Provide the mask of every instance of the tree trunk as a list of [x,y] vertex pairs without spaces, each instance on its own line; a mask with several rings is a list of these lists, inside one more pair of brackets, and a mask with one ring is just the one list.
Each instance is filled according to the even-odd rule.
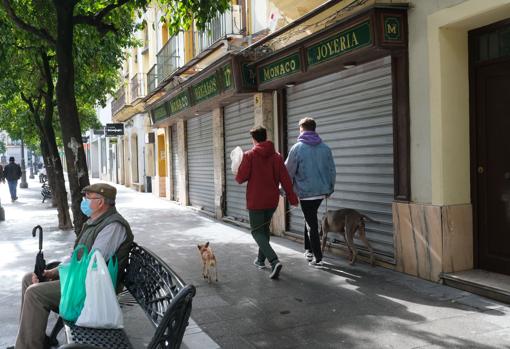
[[56,89],[58,110],[61,127],[68,172],[68,177],[71,193],[72,208],[75,233],[79,232],[86,218],[81,212],[80,205],[82,198],[81,190],[89,184],[88,172],[82,140],[80,122],[78,114],[75,96],[75,82],[73,52],[73,17],[74,1],[64,0],[53,0],[57,15],[57,29],[56,52],[58,67],[58,75]]
[[69,212],[69,208],[67,191],[65,185],[65,181],[61,159],[57,149],[56,144],[49,146],[50,150],[50,157],[52,161],[55,179],[55,187],[56,188],[52,189],[53,197],[55,200],[57,205],[59,224],[59,229],[64,230],[72,229],[73,226]]
[[[53,180],[49,182],[52,193],[52,202],[57,208],[58,213],[59,229],[64,230],[72,229],[72,224],[69,212],[69,207],[67,194],[61,159],[56,141],[53,125],[54,101],[54,88],[49,59],[45,51],[41,55],[43,62],[44,75],[46,80],[47,91],[45,95],[45,111],[44,120],[41,126],[43,136],[46,144],[49,163],[51,167],[52,171]],[[50,178],[48,172],[48,178]]]
[[[45,166],[47,178],[49,187],[52,192],[52,195],[55,191],[55,174],[53,164],[51,160],[51,156],[47,142],[46,137],[42,134],[40,144]],[[52,200],[53,203],[56,203],[53,198],[56,196],[54,195],[53,194]],[[60,221],[59,224],[60,226]]]

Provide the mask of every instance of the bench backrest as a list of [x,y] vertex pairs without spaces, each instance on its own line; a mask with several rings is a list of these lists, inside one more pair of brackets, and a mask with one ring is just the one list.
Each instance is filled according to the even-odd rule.
[[192,299],[196,291],[194,285],[186,285],[174,271],[163,261],[153,253],[145,248],[133,243],[129,256],[123,282],[126,287],[142,308],[156,329],[154,336],[147,348],[179,348],[190,316],[192,305]]

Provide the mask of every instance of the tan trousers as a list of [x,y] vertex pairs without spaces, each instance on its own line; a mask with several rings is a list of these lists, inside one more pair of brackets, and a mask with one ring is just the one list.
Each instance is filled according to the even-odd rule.
[[23,277],[22,284],[22,301],[20,319],[20,324],[15,347],[17,349],[42,349],[44,346],[44,342],[47,324],[50,311],[57,312],[60,301],[60,281],[50,281],[36,284],[32,284],[32,273],[30,272]]

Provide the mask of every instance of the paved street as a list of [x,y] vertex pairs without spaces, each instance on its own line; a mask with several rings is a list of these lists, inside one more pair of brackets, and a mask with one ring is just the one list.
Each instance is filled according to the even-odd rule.
[[[118,185],[118,209],[132,225],[136,242],[154,251],[188,282],[198,287],[191,316],[194,321],[185,338],[186,348],[349,348],[510,348],[510,307],[469,293],[362,263],[350,267],[341,257],[326,256],[327,268],[320,270],[309,267],[303,258],[300,243],[274,237],[273,244],[284,266],[280,279],[275,281],[268,279],[268,271],[259,271],[252,264],[257,248],[248,231],[207,217],[192,210],[155,197],[151,194],[139,193]],[[37,239],[31,237],[31,228],[37,224],[42,225],[45,233],[44,248],[47,261],[58,259],[69,253],[75,233],[58,231],[56,213],[49,204],[40,202],[40,184],[32,179],[29,189],[19,189],[19,202],[11,203],[6,185],[0,185],[0,195],[6,214],[6,222],[0,222],[0,320],[0,348],[13,344],[16,334],[20,300],[19,296],[20,280],[24,272],[32,268],[37,250]],[[201,262],[196,245],[209,240],[219,262],[219,283],[208,284],[201,276]],[[125,317],[128,330],[137,346],[141,349],[151,335],[142,324],[145,319],[131,308]]]

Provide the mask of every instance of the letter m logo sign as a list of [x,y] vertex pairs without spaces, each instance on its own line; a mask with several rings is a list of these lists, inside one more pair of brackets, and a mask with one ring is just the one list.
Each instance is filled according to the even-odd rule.
[[401,18],[400,17],[392,16],[385,16],[383,21],[384,25],[384,37],[385,41],[401,41],[401,21],[400,23]]

